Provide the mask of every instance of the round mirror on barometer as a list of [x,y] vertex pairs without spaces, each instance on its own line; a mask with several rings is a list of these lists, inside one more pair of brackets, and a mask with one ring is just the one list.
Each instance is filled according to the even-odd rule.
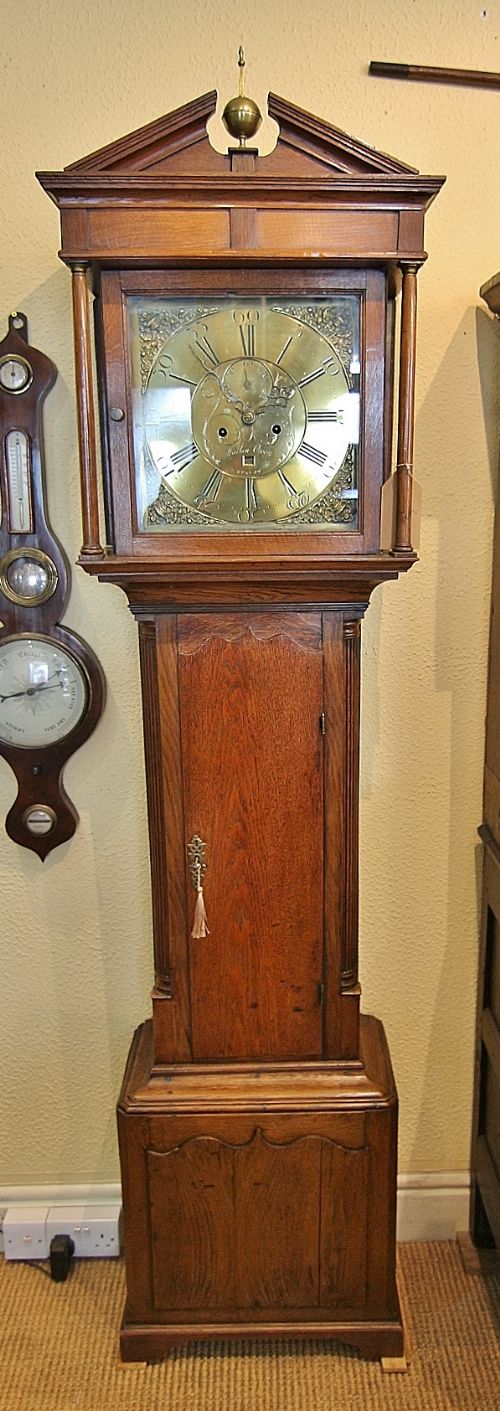
[[21,430],[15,429],[8,432],[5,441],[5,448],[9,504],[10,533],[29,533],[33,530],[31,504],[30,463],[30,444],[28,436]]

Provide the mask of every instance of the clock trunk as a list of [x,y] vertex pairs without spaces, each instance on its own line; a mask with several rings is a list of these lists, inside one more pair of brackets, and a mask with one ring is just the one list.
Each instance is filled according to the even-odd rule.
[[[245,613],[232,617],[186,615],[178,620],[179,701],[184,781],[185,838],[201,835],[207,845],[207,867],[204,886],[210,934],[191,941],[189,964],[193,1059],[319,1057],[322,1051],[323,941],[323,756],[321,728],[323,685],[320,614],[256,615]],[[187,913],[193,912],[195,893],[191,887]],[[293,777],[289,776],[289,758],[294,760]]]

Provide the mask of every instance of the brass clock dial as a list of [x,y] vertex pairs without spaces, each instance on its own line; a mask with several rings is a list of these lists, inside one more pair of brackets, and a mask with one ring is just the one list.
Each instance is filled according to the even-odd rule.
[[262,301],[258,303],[235,301],[183,324],[160,344],[143,387],[144,452],[169,492],[185,507],[229,526],[257,526],[283,522],[314,503],[332,485],[356,436],[357,394],[350,389],[347,371],[335,346],[316,326]]

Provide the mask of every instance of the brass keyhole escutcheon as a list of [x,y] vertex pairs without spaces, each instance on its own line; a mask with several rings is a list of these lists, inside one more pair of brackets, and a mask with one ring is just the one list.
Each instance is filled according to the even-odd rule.
[[198,835],[194,835],[188,844],[188,857],[190,874],[192,883],[194,890],[198,891],[205,874],[207,865],[206,860],[206,850],[207,846],[204,840]]

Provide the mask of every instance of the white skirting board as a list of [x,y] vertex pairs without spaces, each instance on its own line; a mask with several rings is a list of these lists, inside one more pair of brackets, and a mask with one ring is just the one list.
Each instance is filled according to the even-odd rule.
[[397,1229],[398,1241],[433,1240],[453,1239],[458,1232],[467,1231],[469,1226],[470,1172],[449,1172],[411,1173],[398,1176]]
[[[458,1232],[467,1230],[469,1222],[469,1198],[470,1180],[468,1172],[426,1172],[400,1175],[398,1179],[398,1212],[397,1235],[399,1241],[434,1240],[453,1239]],[[44,1206],[90,1203],[115,1203],[121,1199],[120,1183],[102,1183],[91,1185],[49,1185],[0,1187],[0,1212],[17,1205],[31,1205],[39,1203]],[[0,1249],[3,1249],[3,1241],[0,1237]]]

